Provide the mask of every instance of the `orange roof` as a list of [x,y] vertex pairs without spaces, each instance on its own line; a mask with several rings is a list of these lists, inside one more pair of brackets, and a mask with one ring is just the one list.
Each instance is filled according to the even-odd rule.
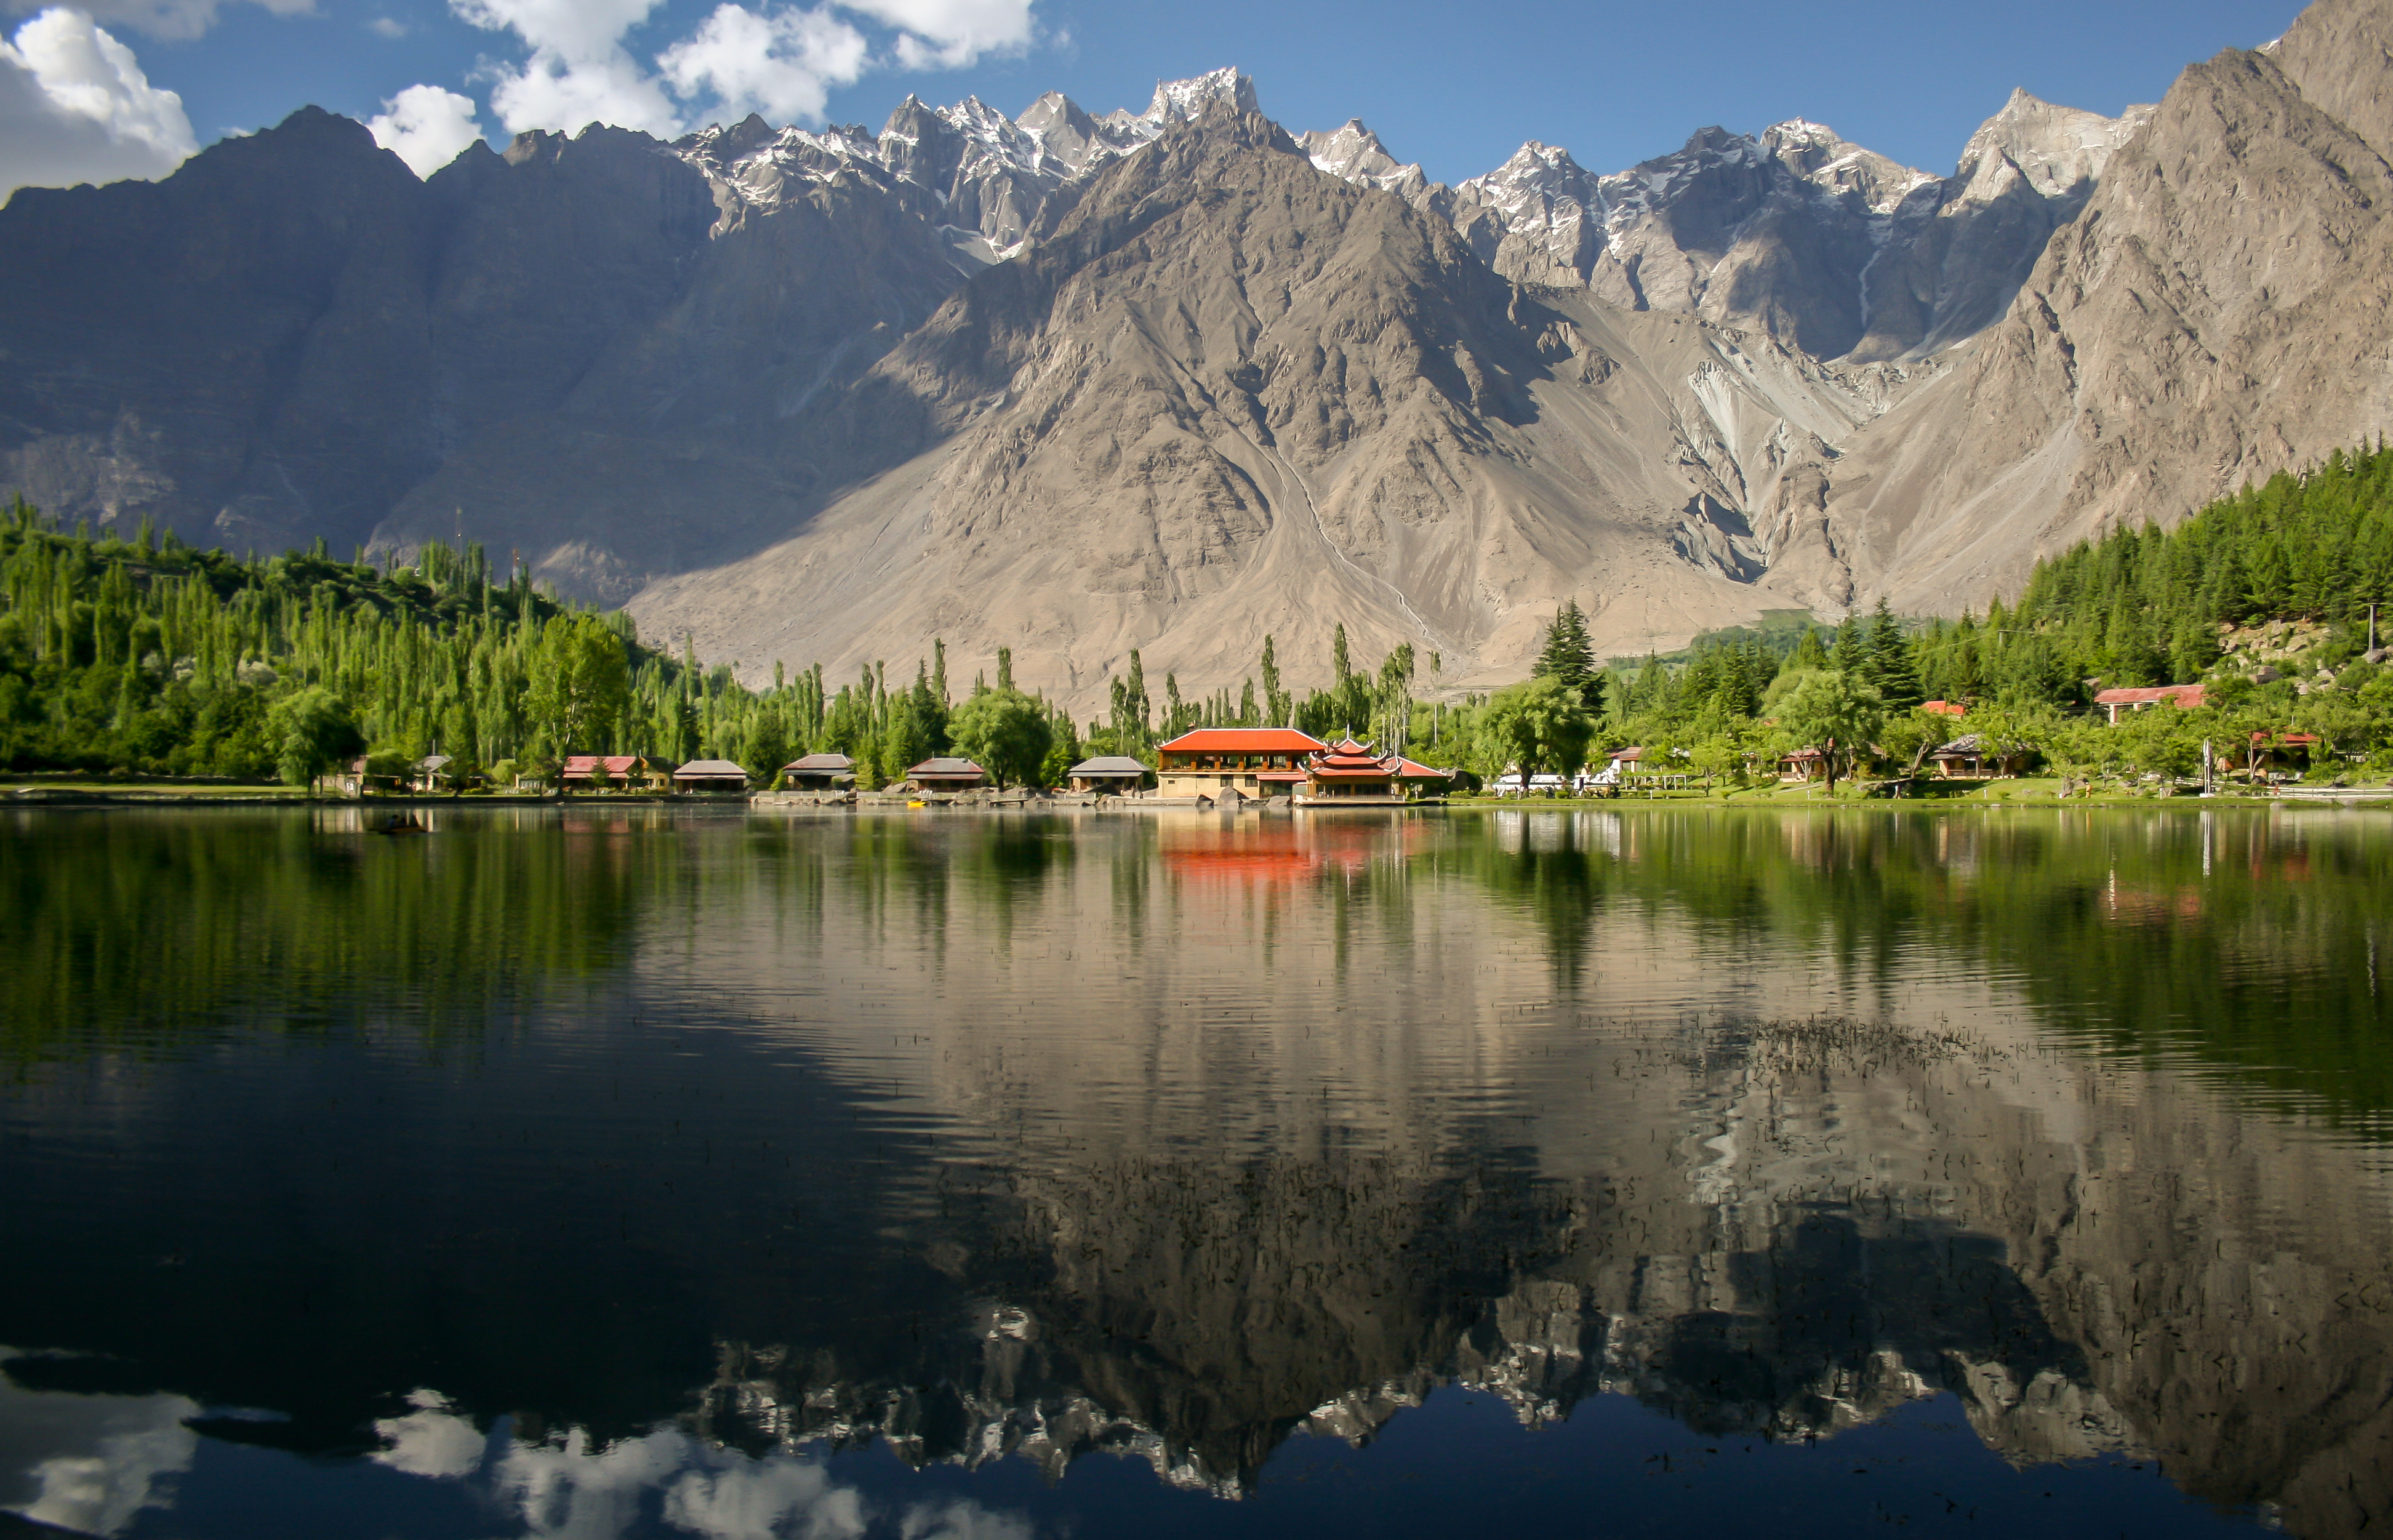
[[2181,708],[2190,708],[2203,704],[2205,687],[2201,683],[2146,687],[2125,687],[2107,689],[2098,693],[2094,698],[2096,705],[2145,705],[2165,700],[2172,700]]
[[1966,716],[1966,708],[1958,704],[1941,699],[1924,702],[1919,710],[1928,713],[1958,718]]
[[1252,753],[1320,751],[1328,747],[1318,740],[1290,728],[1262,727],[1259,728],[1207,728],[1194,730],[1158,747],[1158,752],[1233,752]]
[[1395,773],[1399,778],[1417,779],[1449,779],[1453,777],[1454,771],[1427,766],[1398,755]]

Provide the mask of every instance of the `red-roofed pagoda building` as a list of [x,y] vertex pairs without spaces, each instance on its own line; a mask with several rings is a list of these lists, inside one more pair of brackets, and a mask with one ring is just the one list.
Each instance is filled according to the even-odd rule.
[[1286,795],[1306,784],[1308,762],[1329,747],[1306,734],[1288,728],[1197,728],[1157,747],[1157,797],[1218,797],[1223,790],[1235,788],[1245,797]]
[[1404,799],[1394,785],[1394,758],[1375,755],[1369,748],[1346,737],[1315,756],[1308,766],[1307,781],[1300,799],[1304,802],[1399,801]]

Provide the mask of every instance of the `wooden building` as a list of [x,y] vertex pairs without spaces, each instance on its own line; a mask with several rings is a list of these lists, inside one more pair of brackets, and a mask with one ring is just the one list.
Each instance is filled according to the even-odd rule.
[[1307,784],[1309,761],[1330,747],[1306,734],[1288,728],[1202,728],[1183,735],[1157,748],[1157,794],[1167,798],[1215,797],[1223,790],[1236,788],[1245,798],[1289,794]]
[[732,762],[715,759],[692,761],[676,769],[672,776],[676,791],[692,792],[747,792],[750,781],[744,769]]
[[598,784],[597,769],[604,767],[606,785],[616,790],[649,790],[678,783],[678,776],[670,774],[663,762],[642,755],[571,755],[563,760],[560,780],[568,790],[594,790]]
[[934,757],[913,766],[907,773],[908,782],[921,790],[949,792],[970,790],[985,785],[987,774],[982,767],[968,759],[953,757]]
[[1925,757],[1939,777],[1956,779],[1988,779],[2016,777],[2031,756],[2028,750],[2018,748],[1996,750],[1985,747],[1980,735],[1968,734],[1939,747]]
[[855,779],[854,759],[844,753],[824,752],[805,755],[782,767],[782,776],[787,784],[795,789],[817,790],[837,790],[853,787]]
[[1142,787],[1150,768],[1136,759],[1126,756],[1097,756],[1081,762],[1070,767],[1066,774],[1066,784],[1072,791],[1121,794],[1136,790]]

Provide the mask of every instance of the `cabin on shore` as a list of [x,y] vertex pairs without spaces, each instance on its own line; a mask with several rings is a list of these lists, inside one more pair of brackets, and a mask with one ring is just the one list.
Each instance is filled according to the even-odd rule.
[[805,755],[782,767],[781,774],[786,784],[794,789],[824,791],[843,790],[853,786],[856,778],[854,760],[843,752],[823,752]]
[[934,757],[913,766],[907,772],[907,780],[915,788],[924,791],[951,792],[972,790],[986,784],[987,778],[986,770],[969,759],[955,757]]
[[1138,790],[1149,772],[1149,767],[1131,756],[1094,756],[1071,766],[1066,773],[1066,786],[1075,792],[1122,794]]
[[454,762],[452,757],[435,753],[425,756],[416,762],[412,768],[412,784],[417,792],[432,792],[443,790],[448,767]]
[[675,790],[686,792],[746,792],[750,787],[745,769],[732,762],[717,759],[689,761],[673,773],[673,781]]
[[642,790],[661,788],[671,779],[677,784],[677,776],[669,776],[664,763],[641,755],[570,755],[563,761],[559,779],[568,790],[592,790],[599,784],[598,772],[603,766],[606,785],[619,789]]
[[1968,734],[1938,747],[1926,756],[1926,761],[1941,778],[1983,780],[2017,777],[2024,766],[2032,751],[2022,747],[1997,749],[1987,747],[1979,734]]
[[1807,781],[1824,778],[1827,766],[1826,755],[1821,748],[1806,747],[1780,756],[1778,762],[1778,775],[1782,781]]
[[2196,683],[2146,687],[2122,687],[2100,691],[2094,697],[2094,704],[2106,711],[2109,724],[2116,726],[2123,713],[2144,710],[2166,701],[2181,710],[2201,709],[2206,702],[2205,685]]
[[2312,765],[2314,753],[2321,740],[2315,735],[2289,730],[2274,733],[2262,730],[2250,733],[2246,757],[2246,777],[2256,782],[2267,777],[2305,774]]
[[1330,746],[1293,728],[1221,728],[1196,729],[1157,747],[1157,794],[1165,798],[1214,797],[1226,789],[1237,789],[1242,796],[1258,798],[1291,793],[1307,783],[1309,761]]

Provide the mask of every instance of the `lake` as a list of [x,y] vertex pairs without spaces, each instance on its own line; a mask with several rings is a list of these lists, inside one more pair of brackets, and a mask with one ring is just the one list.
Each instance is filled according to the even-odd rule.
[[2393,1507],[2393,819],[2339,810],[1726,809],[1664,806],[1255,815],[825,813],[584,807],[434,809],[423,838],[366,836],[355,808],[0,811],[0,1507],[75,1533],[143,1537],[901,1537],[1849,1533],[1864,1525],[2050,1535],[2351,1534]]

